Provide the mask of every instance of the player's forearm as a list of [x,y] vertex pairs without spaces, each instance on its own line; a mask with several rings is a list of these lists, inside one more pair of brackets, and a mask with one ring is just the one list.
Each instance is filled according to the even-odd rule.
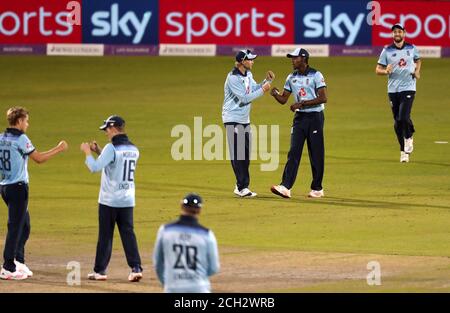
[[290,95],[290,92],[288,92],[285,90],[284,89],[282,93],[279,92],[277,88],[273,88],[271,92],[271,94],[275,99],[278,103],[282,104],[282,105],[286,103]]
[[270,85],[273,81],[273,80],[266,78],[259,84],[257,85],[261,87],[266,83],[270,83]]
[[32,156],[31,156],[34,161],[39,164],[43,163],[47,161],[53,157],[63,151],[62,150],[62,149],[58,146],[44,152],[40,152],[36,151],[32,153]]
[[157,275],[158,279],[163,286],[164,284],[164,277],[163,272],[161,272],[157,271]]
[[158,260],[159,258],[159,256],[156,256],[155,259],[157,260],[153,261],[155,262],[155,271],[157,275],[158,280],[164,285],[164,266],[163,262],[160,261],[162,260]]
[[415,63],[416,65],[415,73],[416,71],[416,73],[420,73],[421,67],[422,62],[421,59],[418,59]]
[[376,74],[379,75],[383,75],[381,76],[388,75],[389,75],[389,73],[386,68],[383,68],[379,66],[376,69]]
[[211,276],[219,272],[220,266],[218,262],[212,262],[209,268],[208,267],[207,275],[210,276]]
[[281,95],[279,94],[275,94],[273,97],[281,104],[285,104],[287,102],[288,98],[288,96]]
[[249,103],[256,99],[257,98],[262,96],[263,94],[264,96],[264,92],[262,88],[258,88],[257,90],[251,93],[243,95],[238,95],[239,100],[244,103]]
[[[96,146],[95,147],[91,147],[91,151],[90,149],[89,154],[90,156],[91,152],[93,152],[97,154],[98,155],[100,155],[102,151],[102,149],[100,147]],[[87,157],[88,154],[87,151],[85,152]]]
[[327,97],[325,96],[320,96],[316,98],[311,100],[306,100],[301,102],[302,106],[303,107],[319,105],[319,104],[326,103],[327,101]]
[[103,166],[101,166],[100,162],[93,157],[91,153],[86,152],[86,158],[85,163],[90,171],[93,173],[98,172],[102,170]]

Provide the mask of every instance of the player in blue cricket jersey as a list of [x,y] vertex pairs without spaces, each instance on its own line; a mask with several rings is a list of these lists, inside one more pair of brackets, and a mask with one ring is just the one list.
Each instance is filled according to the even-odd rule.
[[[82,143],[80,148],[86,155],[85,163],[91,172],[102,172],[99,196],[99,233],[94,271],[87,276],[91,280],[107,280],[106,272],[111,256],[115,224],[117,223],[126,256],[127,262],[131,269],[128,279],[131,282],[137,282],[143,277],[140,256],[134,230],[133,211],[135,204],[135,189],[134,176],[139,155],[139,151],[125,133],[125,122],[121,117],[114,115],[106,119],[100,129],[104,131],[111,141],[102,150],[95,141],[90,143]],[[93,151],[100,156],[96,159],[92,156]]]
[[158,232],[154,250],[153,261],[157,276],[163,286],[166,293],[207,293],[211,292],[209,277],[219,271],[220,267],[217,243],[214,233],[208,229],[199,224],[198,219],[202,205],[202,198],[196,194],[187,194],[181,202],[181,215],[177,221],[167,224],[161,226]]
[[392,28],[393,44],[384,48],[380,56],[376,69],[376,74],[381,75],[388,75],[388,95],[390,102],[394,120],[394,128],[400,147],[400,162],[409,162],[409,157],[413,150],[413,135],[415,131],[413,123],[411,119],[411,112],[416,90],[416,81],[420,78],[421,62],[419,53],[417,47],[409,43],[405,42],[406,32],[404,28],[401,24],[394,24]]
[[309,66],[309,53],[305,49],[298,48],[286,56],[291,59],[293,67],[295,71],[287,76],[282,94],[277,88],[272,88],[271,95],[281,104],[285,104],[292,93],[295,99],[295,103],[290,106],[291,111],[295,112],[291,134],[291,144],[287,162],[285,166],[281,184],[277,185],[271,187],[271,191],[275,194],[285,198],[291,198],[291,189],[296,179],[305,140],[307,143],[313,179],[311,185],[311,190],[308,195],[310,198],[319,198],[324,196],[322,184],[324,172],[324,136],[323,132],[324,124],[324,111],[327,100],[326,86],[324,78],[321,72]]
[[7,112],[7,118],[9,126],[4,132],[0,134],[0,172],[2,176],[0,183],[1,194],[4,201],[8,207],[8,228],[4,250],[4,263],[0,273],[0,279],[7,280],[22,280],[33,276],[33,272],[28,267],[25,263],[25,246],[30,234],[30,217],[28,209],[29,191],[29,178],[27,166],[29,157],[38,164],[45,162],[60,153],[68,149],[68,145],[65,141],[61,141],[56,147],[46,152],[38,152],[35,148],[30,140],[25,133],[29,125],[29,113],[25,108],[19,107],[12,107]]
[[264,95],[270,88],[270,84],[275,76],[272,71],[268,71],[265,80],[259,84],[254,80],[251,70],[257,55],[248,50],[241,50],[236,55],[235,66],[232,71],[228,73],[224,86],[224,99],[222,113],[223,122],[226,130],[231,162],[236,179],[236,183],[234,193],[241,197],[255,197],[257,194],[249,189],[250,179],[249,169],[250,161],[251,142],[250,113],[252,101]]

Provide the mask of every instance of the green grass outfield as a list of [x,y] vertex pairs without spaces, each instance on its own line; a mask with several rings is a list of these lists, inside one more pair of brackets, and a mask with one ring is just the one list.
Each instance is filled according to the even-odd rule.
[[[374,75],[377,58],[311,58],[310,63],[324,74],[328,87],[328,101],[325,114],[326,165],[324,183],[326,198],[311,200],[306,198],[311,179],[308,155],[304,152],[292,199],[282,199],[270,194],[270,185],[279,184],[289,146],[290,127],[293,115],[288,106],[280,106],[268,95],[254,101],[251,116],[252,124],[280,125],[280,165],[276,171],[261,172],[260,161],[253,161],[251,167],[251,186],[260,196],[254,199],[237,199],[233,194],[234,178],[229,161],[174,161],[170,154],[172,143],[177,139],[170,136],[171,130],[177,124],[193,125],[195,116],[203,116],[203,124],[221,124],[224,79],[234,63],[232,57],[197,58],[151,57],[19,57],[1,56],[0,61],[0,113],[14,105],[26,106],[31,112],[28,135],[39,150],[47,150],[63,138],[69,142],[70,151],[43,165],[29,164],[31,198],[29,207],[32,217],[32,236],[29,244],[35,255],[67,255],[81,253],[94,254],[97,231],[97,199],[100,175],[89,174],[78,146],[83,141],[95,139],[104,145],[107,137],[97,129],[103,119],[114,112],[127,120],[128,133],[142,153],[136,173],[137,199],[135,226],[141,249],[150,252],[159,225],[176,217],[181,197],[190,190],[200,193],[206,201],[201,222],[214,230],[221,247],[240,247],[271,251],[289,250],[415,256],[450,256],[450,144],[436,144],[435,141],[450,141],[450,91],[448,78],[450,59],[425,59],[412,115],[416,128],[414,153],[409,164],[400,164],[398,147],[386,91],[386,78]],[[266,70],[272,69],[277,76],[273,85],[281,89],[292,66],[287,58],[261,57],[256,60],[253,72],[257,81],[262,80]],[[6,224],[6,207],[0,210],[0,241],[4,240]],[[359,288],[347,284],[327,286],[326,291],[340,289],[352,291]],[[404,286],[400,283],[388,291],[403,290]],[[5,120],[0,120],[1,128],[6,126]],[[116,237],[115,249],[121,249]],[[444,272],[448,279],[448,267]]]

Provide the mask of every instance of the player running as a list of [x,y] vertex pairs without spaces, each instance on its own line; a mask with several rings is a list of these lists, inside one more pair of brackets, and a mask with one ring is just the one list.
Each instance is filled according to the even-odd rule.
[[421,62],[418,50],[414,45],[405,42],[406,32],[404,28],[401,24],[396,24],[392,26],[393,44],[383,49],[376,68],[376,74],[381,75],[388,75],[388,95],[390,102],[394,120],[394,127],[400,147],[400,162],[409,162],[409,157],[413,150],[413,134],[415,131],[413,123],[410,116],[416,91],[416,80],[420,78]]

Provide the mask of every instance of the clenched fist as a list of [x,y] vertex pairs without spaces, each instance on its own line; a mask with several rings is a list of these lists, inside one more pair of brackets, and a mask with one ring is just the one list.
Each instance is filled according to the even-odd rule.
[[90,146],[89,143],[84,142],[84,144],[83,142],[80,146],[80,150],[87,154],[90,154],[91,152]]
[[57,146],[58,147],[60,151],[64,151],[68,150],[68,145],[66,141],[63,140],[59,142]]
[[99,146],[96,141],[93,141],[89,143],[90,147],[90,149],[91,151],[96,153],[99,154],[101,153],[101,150]]

